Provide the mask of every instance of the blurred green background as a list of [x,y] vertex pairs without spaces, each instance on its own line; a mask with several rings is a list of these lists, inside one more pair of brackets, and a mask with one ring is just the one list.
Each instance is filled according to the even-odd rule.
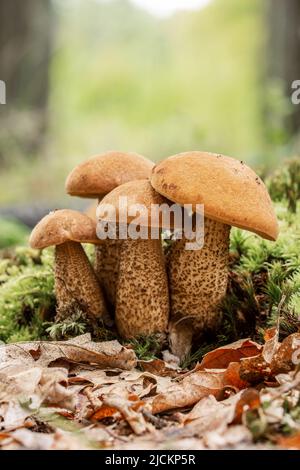
[[8,104],[0,106],[0,206],[4,207],[12,204],[46,202],[50,207],[57,202],[68,205],[70,200],[64,195],[64,179],[73,166],[89,156],[110,149],[131,150],[143,154],[156,161],[174,153],[195,149],[224,153],[245,161],[262,172],[279,165],[283,158],[299,151],[300,106],[291,105],[291,80],[300,79],[300,4],[299,0],[233,0],[187,1],[194,9],[184,10],[184,1],[166,1],[166,11],[161,11],[156,0],[152,1],[152,12],[146,8],[151,2],[140,0],[0,0],[0,79],[6,80]]

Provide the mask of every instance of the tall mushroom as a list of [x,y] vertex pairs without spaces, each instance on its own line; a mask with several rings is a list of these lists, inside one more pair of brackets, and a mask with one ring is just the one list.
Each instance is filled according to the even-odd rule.
[[153,188],[168,199],[181,205],[192,204],[193,210],[196,211],[196,204],[204,204],[204,245],[202,249],[191,251],[185,249],[186,238],[174,242],[169,253],[168,273],[170,290],[171,316],[173,327],[171,334],[171,346],[174,353],[182,357],[189,351],[193,334],[201,332],[206,329],[215,329],[220,318],[219,306],[226,293],[228,274],[228,258],[230,226],[234,226],[251,231],[269,240],[276,240],[278,233],[278,224],[267,189],[255,172],[242,162],[223,155],[203,152],[186,152],[168,158],[153,168],[151,179]]
[[[122,240],[120,252],[119,272],[116,296],[116,325],[121,336],[127,338],[158,333],[165,334],[167,329],[169,310],[169,298],[167,276],[159,229],[157,238],[151,239],[151,227],[155,221],[151,219],[151,205],[156,204],[160,205],[167,202],[164,198],[154,191],[148,180],[140,180],[126,183],[118,187],[104,197],[99,206],[99,215],[102,221],[110,220],[110,215],[105,212],[108,203],[116,212],[116,222],[125,221],[129,224],[134,222],[134,216],[128,215],[127,210],[131,208],[136,204],[144,206],[146,212],[139,215],[138,227],[145,226],[147,234],[147,239],[134,239],[130,238]],[[120,197],[127,197],[127,207],[120,205]],[[160,223],[158,219],[157,228]]]
[[109,323],[109,319],[102,290],[93,269],[81,244],[82,243],[99,243],[96,233],[96,224],[86,215],[76,211],[70,210],[58,210],[49,213],[36,225],[31,234],[29,242],[32,248],[43,249],[50,246],[55,246],[55,289],[58,306],[58,311],[57,316],[65,316],[75,303],[89,317],[92,324],[102,321]]
[[[129,181],[148,178],[154,165],[154,163],[139,154],[113,151],[111,151],[95,156],[83,162],[74,168],[67,178],[65,186],[68,194],[72,196],[77,196],[87,198],[97,198],[99,202],[108,193],[118,186]],[[96,247],[96,251],[95,270],[99,280],[104,289],[108,301],[111,305],[115,306],[116,286],[118,271],[119,256],[120,244],[119,240],[107,240],[105,244],[100,245]]]

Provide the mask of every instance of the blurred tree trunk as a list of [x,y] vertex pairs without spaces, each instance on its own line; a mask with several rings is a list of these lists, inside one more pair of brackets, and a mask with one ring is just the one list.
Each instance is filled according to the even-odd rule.
[[[36,152],[41,142],[47,123],[47,107],[49,84],[49,66],[51,50],[53,18],[51,4],[51,0],[0,0],[0,79],[6,81],[6,105],[0,108],[0,143],[3,148],[3,143],[6,139],[10,150],[19,148],[20,154]],[[5,149],[0,148],[0,162],[4,157]]]
[[[268,72],[269,77],[282,80],[286,97],[290,100],[292,92],[291,86],[294,80],[300,80],[300,0],[268,0],[267,19],[269,33],[267,54]],[[293,106],[291,113],[287,116],[285,124],[288,131],[291,135],[295,135],[300,129],[300,106]]]

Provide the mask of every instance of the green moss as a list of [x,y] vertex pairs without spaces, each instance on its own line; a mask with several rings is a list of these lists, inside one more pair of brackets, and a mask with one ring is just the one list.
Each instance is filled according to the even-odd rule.
[[45,250],[42,254],[35,250],[20,247],[11,252],[2,254],[2,258],[0,261],[0,340],[7,342],[28,340],[40,338],[44,336],[45,330],[43,325],[46,320],[54,316],[55,307],[54,284],[53,271],[52,267],[53,263],[53,252],[50,250]]
[[162,348],[162,343],[160,335],[147,335],[149,336],[142,335],[136,338],[131,339],[123,342],[129,344],[134,350],[139,360],[148,360],[155,359],[160,352]]
[[[65,317],[57,315],[58,321],[54,321],[57,313],[54,286],[53,261],[54,263],[53,249],[47,249],[42,252],[25,247],[18,247],[10,250],[4,250],[0,255],[0,341],[9,342],[14,342],[41,339],[65,339],[88,332],[92,333],[95,339],[102,340],[114,339],[115,335],[101,326],[95,332],[86,316],[78,308],[77,304],[70,304],[70,308]],[[92,245],[86,245],[85,249],[91,261],[94,255],[94,249]]]

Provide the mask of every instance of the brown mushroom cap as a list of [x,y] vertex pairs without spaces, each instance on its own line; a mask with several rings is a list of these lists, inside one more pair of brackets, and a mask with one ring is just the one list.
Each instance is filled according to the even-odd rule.
[[178,154],[170,157],[154,167],[152,171],[151,184],[156,191],[171,200],[181,205],[192,204],[194,209],[196,204],[204,204],[205,216],[213,220],[254,232],[267,239],[276,240],[278,233],[278,225],[270,197],[264,184],[254,171],[242,162],[227,156],[205,152],[194,151]]
[[129,181],[148,178],[154,165],[154,163],[139,154],[113,151],[111,151],[93,157],[83,162],[74,168],[67,178],[65,186],[68,194],[75,196],[90,198],[98,198],[108,193],[118,186]]
[[[160,206],[164,204],[170,205],[170,202],[160,194],[153,189],[149,180],[142,180],[130,181],[117,187],[104,197],[99,204],[97,214],[105,204],[110,204],[116,211],[116,221],[117,223],[125,218],[128,224],[134,221],[135,217],[138,216],[140,225],[151,227],[157,225],[155,220],[151,220],[151,208],[153,204]],[[146,210],[135,215],[131,215],[127,214],[127,210],[135,204],[144,206]],[[109,211],[99,218],[102,220],[113,221],[113,218]],[[120,197],[127,197],[127,207],[119,205]],[[162,218],[160,212],[158,222],[159,222],[158,226],[162,228]]]
[[32,248],[42,249],[54,245],[59,245],[68,241],[73,241],[81,243],[98,243],[101,241],[97,238],[96,231],[96,223],[86,215],[77,211],[64,209],[51,212],[40,221],[33,230],[29,239],[29,243]]

